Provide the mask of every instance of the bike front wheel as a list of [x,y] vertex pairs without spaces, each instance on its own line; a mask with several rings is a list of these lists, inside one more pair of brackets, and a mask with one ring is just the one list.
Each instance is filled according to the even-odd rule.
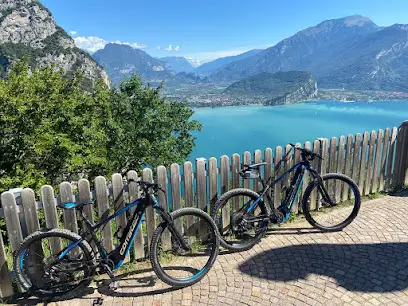
[[308,222],[313,226],[323,231],[340,231],[352,222],[359,212],[361,201],[360,193],[358,187],[354,181],[345,175],[336,173],[331,173],[322,176],[322,183],[312,182],[305,191],[302,203],[303,212]]
[[88,286],[91,281],[95,268],[95,261],[92,250],[88,243],[82,240],[80,236],[67,230],[54,229],[46,231],[39,231],[32,234],[24,240],[15,254],[13,264],[17,282],[24,289],[31,292],[35,295],[44,299],[57,300],[72,298],[80,295],[81,290]]
[[[184,208],[171,213],[173,219],[173,223],[162,222],[155,231],[152,237],[150,252],[150,258],[152,266],[157,276],[164,282],[174,287],[183,287],[191,285],[199,281],[206,275],[213,265],[218,254],[219,246],[219,239],[216,227],[210,216],[201,210],[194,208]],[[186,248],[182,246],[180,239],[185,242]]]

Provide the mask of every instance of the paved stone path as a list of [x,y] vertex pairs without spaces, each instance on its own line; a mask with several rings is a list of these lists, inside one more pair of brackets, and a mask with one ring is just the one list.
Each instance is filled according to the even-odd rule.
[[216,264],[206,277],[196,285],[184,289],[172,290],[158,279],[150,269],[146,269],[121,276],[121,288],[114,292],[108,292],[106,286],[81,299],[57,303],[57,305],[91,305],[96,297],[103,297],[103,305],[338,305],[408,305],[408,193],[395,196],[388,196],[363,203],[359,214],[355,221],[340,233],[322,233],[313,229],[304,219],[269,231],[267,236],[251,250],[240,253],[219,255]]

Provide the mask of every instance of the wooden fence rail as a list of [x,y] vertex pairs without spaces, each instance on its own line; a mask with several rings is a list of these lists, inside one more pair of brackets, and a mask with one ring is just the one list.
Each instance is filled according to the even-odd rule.
[[[136,183],[132,181],[128,184],[127,180],[136,180],[140,177],[146,181],[155,181],[161,184],[166,193],[159,191],[158,198],[160,203],[165,209],[174,210],[184,207],[197,207],[209,213],[217,199],[224,193],[232,188],[244,187],[259,190],[258,181],[244,180],[238,175],[242,165],[263,161],[268,164],[263,171],[264,178],[282,174],[300,160],[300,154],[289,146],[268,148],[263,152],[257,149],[253,154],[246,152],[230,156],[224,155],[218,160],[213,157],[208,160],[197,159],[194,169],[191,162],[185,162],[181,169],[177,163],[168,168],[160,166],[156,169],[144,169],[142,173],[128,172],[127,178],[122,178],[120,174],[114,174],[108,184],[105,177],[99,176],[92,182],[82,179],[78,182],[76,190],[69,182],[62,182],[59,187],[59,197],[55,197],[52,186],[43,186],[39,192],[40,196],[37,200],[32,189],[23,189],[20,196],[7,192],[1,194],[0,216],[5,218],[8,239],[4,240],[0,235],[0,297],[6,297],[12,294],[10,271],[12,255],[26,235],[43,228],[65,228],[77,232],[82,230],[84,225],[79,224],[74,211],[61,211],[56,207],[59,202],[83,201],[94,200],[95,204],[86,206],[85,212],[90,219],[95,222],[127,204],[139,198],[141,194]],[[323,156],[324,160],[316,160],[312,165],[322,174],[333,172],[343,173],[355,179],[363,195],[390,190],[408,183],[408,120],[399,127],[353,135],[335,137],[328,139],[318,139],[313,142],[306,141],[303,146]],[[142,228],[136,237],[132,254],[126,260],[140,260],[147,256],[153,231],[160,220],[151,206],[146,212]],[[125,227],[127,220],[124,214],[109,222],[100,233],[105,247],[110,252],[117,242],[113,232],[120,226]],[[275,208],[280,205],[282,188],[289,185],[290,176],[276,186],[272,197]],[[301,212],[301,198],[310,180],[310,176],[306,174],[293,213]],[[335,197],[345,200],[353,195],[337,187]],[[223,222],[229,222],[230,213],[226,209],[222,215]],[[281,169],[275,168],[286,153],[289,157],[284,161]],[[232,210],[238,210],[240,203],[236,199],[231,205]],[[50,246],[56,250],[60,249],[59,240]],[[317,194],[312,192],[312,203],[316,203]],[[95,187],[91,192],[91,183]],[[193,220],[184,220],[189,224]],[[170,245],[171,241],[162,241]]]

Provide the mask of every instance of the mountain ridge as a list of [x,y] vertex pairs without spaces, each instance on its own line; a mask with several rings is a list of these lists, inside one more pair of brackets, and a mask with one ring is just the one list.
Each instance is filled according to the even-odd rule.
[[71,75],[78,69],[83,71],[85,79],[92,82],[101,77],[108,86],[110,83],[106,73],[101,66],[86,53],[78,48],[76,46],[72,38],[60,27],[56,23],[50,11],[37,0],[0,0],[0,59],[1,69],[0,74],[4,77],[11,64],[15,61],[20,59],[24,56],[28,57],[29,64],[33,67],[42,67],[46,65],[55,65],[55,69],[63,69],[66,73]]
[[118,84],[125,79],[136,73],[139,73],[144,81],[159,83],[171,77],[175,74],[164,61],[154,58],[142,50],[127,45],[112,43],[108,43],[103,49],[99,50],[92,54],[92,57],[104,67],[114,84]]

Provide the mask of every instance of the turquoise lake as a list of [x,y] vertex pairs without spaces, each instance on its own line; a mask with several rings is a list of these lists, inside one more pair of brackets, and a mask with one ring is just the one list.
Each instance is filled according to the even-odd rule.
[[241,154],[247,150],[252,153],[257,149],[263,151],[268,147],[273,149],[278,145],[283,146],[290,142],[294,143],[298,142],[302,143],[322,137],[328,138],[351,134],[361,133],[374,130],[397,127],[405,120],[408,120],[408,101],[358,102],[317,101],[290,105],[269,107],[259,106],[230,107],[218,108],[197,108],[193,117],[201,122],[203,126],[202,132],[196,133],[196,146],[188,159],[192,161],[199,157],[209,158],[214,157],[218,158],[224,154],[230,156],[235,153]]

